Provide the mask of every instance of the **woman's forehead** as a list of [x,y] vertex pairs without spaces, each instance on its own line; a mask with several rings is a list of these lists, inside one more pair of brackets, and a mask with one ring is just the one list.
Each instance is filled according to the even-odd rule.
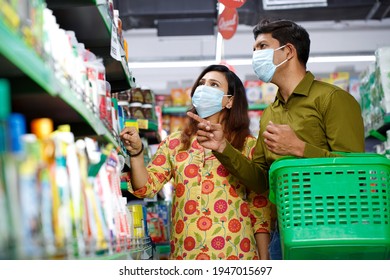
[[213,80],[218,81],[222,83],[226,83],[227,81],[225,75],[223,73],[216,71],[211,71],[207,73],[202,77],[202,80]]

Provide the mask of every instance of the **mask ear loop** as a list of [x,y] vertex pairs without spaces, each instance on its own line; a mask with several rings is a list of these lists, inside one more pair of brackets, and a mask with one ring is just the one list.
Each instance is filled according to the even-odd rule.
[[[277,67],[278,67],[282,65],[291,59],[292,57],[288,58],[287,58],[283,61],[277,65],[274,66]],[[286,44],[282,46],[274,50],[278,50],[286,47],[288,45]]]

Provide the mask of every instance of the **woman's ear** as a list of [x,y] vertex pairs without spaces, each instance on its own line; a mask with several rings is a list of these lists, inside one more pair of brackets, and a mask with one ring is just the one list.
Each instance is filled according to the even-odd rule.
[[233,95],[232,97],[230,97],[226,105],[226,108],[231,109],[233,105],[234,97]]

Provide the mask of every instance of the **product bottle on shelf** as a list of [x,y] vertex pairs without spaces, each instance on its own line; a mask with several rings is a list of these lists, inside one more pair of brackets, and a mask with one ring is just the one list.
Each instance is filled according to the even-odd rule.
[[39,170],[40,150],[39,142],[34,134],[24,134],[22,139],[25,150],[24,160],[21,162],[19,170],[19,192],[21,212],[22,229],[21,258],[34,259],[39,259],[43,257],[44,253],[42,225],[41,214],[39,204],[39,199],[41,195],[41,191],[38,187],[37,172]]
[[32,119],[31,126],[31,131],[38,139],[40,146],[40,156],[41,160],[37,175],[38,177],[38,182],[40,191],[39,204],[42,222],[42,231],[44,239],[45,255],[49,257],[55,256],[57,252],[55,238],[55,227],[54,220],[56,219],[53,205],[59,200],[55,195],[55,148],[53,140],[50,138],[53,131],[53,121],[48,118]]
[[[0,247],[2,247],[1,258],[10,259],[16,259],[26,255],[22,248],[23,232],[22,218],[20,198],[20,167],[25,158],[24,146],[21,137],[26,133],[24,116],[18,114],[10,114],[7,118],[4,129],[5,133],[4,143],[7,151],[1,151],[0,155],[1,191],[2,196],[0,203],[5,212],[0,215],[4,215],[4,221],[2,231],[3,234],[0,239]],[[1,110],[1,114],[4,115],[5,110]],[[7,107],[7,101],[4,106]]]
[[58,240],[63,243],[58,244],[58,246],[63,248],[64,252],[64,257],[69,257],[74,255],[74,252],[72,236],[71,202],[70,184],[66,161],[66,155],[67,147],[72,140],[73,137],[68,126],[63,125],[58,127],[56,131],[53,134],[55,145],[55,157],[56,163],[55,172],[56,184],[60,197],[59,201],[58,214],[57,216],[60,230],[56,233],[60,236],[57,236]]

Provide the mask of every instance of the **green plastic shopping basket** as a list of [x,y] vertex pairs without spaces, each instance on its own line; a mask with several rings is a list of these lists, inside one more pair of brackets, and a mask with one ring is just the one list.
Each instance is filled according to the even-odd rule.
[[342,157],[301,159],[293,158],[283,158],[276,161],[272,164],[269,172],[271,191],[270,199],[276,204],[278,221],[281,238],[283,259],[325,259],[329,260],[340,259],[354,260],[359,259],[390,259],[390,160],[383,156],[377,154],[361,153],[345,153]]

